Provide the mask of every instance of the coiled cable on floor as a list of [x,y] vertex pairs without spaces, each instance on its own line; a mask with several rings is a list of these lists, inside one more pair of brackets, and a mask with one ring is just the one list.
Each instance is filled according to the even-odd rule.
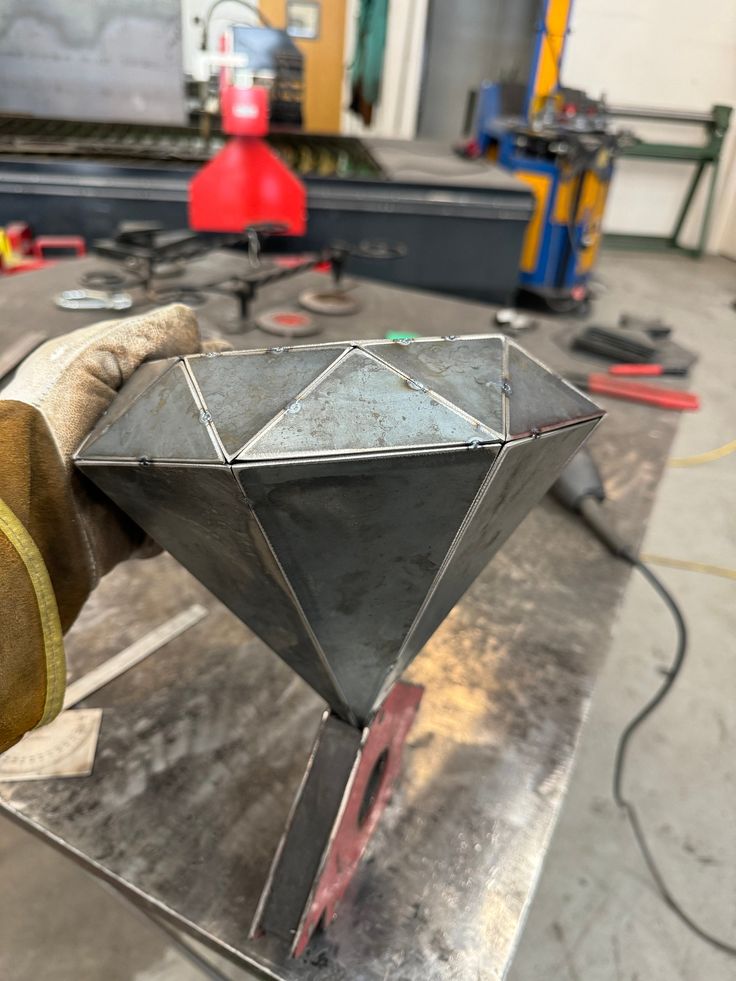
[[701,939],[722,952],[736,957],[736,945],[723,941],[699,925],[683,908],[675,898],[664,879],[650,848],[635,806],[625,794],[623,788],[627,755],[632,738],[641,725],[661,704],[672,688],[684,664],[688,643],[687,628],[683,614],[676,600],[655,573],[619,535],[610,524],[601,504],[605,499],[604,486],[595,463],[587,450],[583,448],[573,459],[553,487],[552,494],[561,504],[581,517],[598,538],[614,556],[629,563],[640,572],[658,594],[672,615],[677,633],[675,653],[672,663],[658,689],[625,727],[617,742],[613,776],[613,796],[616,803],[625,813],[641,853],[662,899],[683,924]]
[[635,806],[624,794],[623,785],[626,757],[631,739],[640,726],[657,708],[667,696],[682,668],[687,652],[687,628],[681,609],[672,595],[661,581],[645,563],[637,558],[632,563],[656,591],[671,613],[677,630],[677,639],[674,659],[661,685],[652,697],[639,711],[623,730],[617,745],[613,777],[613,794],[615,802],[626,814],[641,853],[663,901],[690,930],[706,942],[725,953],[736,956],[736,946],[723,941],[706,930],[690,917],[674,897],[663,877],[649,846]]

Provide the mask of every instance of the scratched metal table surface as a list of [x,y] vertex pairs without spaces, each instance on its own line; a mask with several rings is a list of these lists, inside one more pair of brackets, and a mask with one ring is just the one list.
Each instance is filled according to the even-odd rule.
[[[579,524],[548,499],[535,509],[443,624],[407,675],[427,688],[405,755],[403,777],[335,922],[300,961],[290,961],[279,943],[248,940],[248,930],[270,862],[304,767],[321,712],[319,698],[170,557],[127,563],[108,576],[92,597],[66,640],[71,676],[76,678],[191,602],[203,602],[210,611],[206,619],[84,703],[105,708],[94,772],[87,778],[0,785],[1,809],[105,878],[114,878],[183,929],[257,974],[292,981],[398,981],[502,978],[508,969],[566,790],[582,725],[629,571],[608,557]],[[676,415],[624,403],[610,403],[611,412],[592,439],[623,534],[636,543],[643,531],[676,424]],[[427,335],[489,331],[491,309],[483,306],[364,283],[355,290],[363,309],[351,319],[323,318],[323,339],[381,337],[387,329],[408,329]],[[0,326],[5,343],[34,326],[56,333],[100,318],[91,313],[60,313],[48,301],[53,291],[74,285],[77,272],[100,264],[88,258],[3,282],[0,292]],[[569,367],[570,322],[548,320],[521,342],[553,368]],[[302,287],[326,282],[315,272],[270,289],[260,306],[292,299]],[[199,312],[203,328],[214,331],[230,311],[227,299],[218,299]],[[242,347],[263,347],[274,342],[256,331],[242,336]],[[198,270],[204,278],[231,259],[213,257]]]

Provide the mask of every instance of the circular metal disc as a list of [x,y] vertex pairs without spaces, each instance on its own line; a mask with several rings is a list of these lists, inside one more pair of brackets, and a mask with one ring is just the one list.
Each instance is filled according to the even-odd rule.
[[314,313],[339,316],[354,314],[359,310],[360,306],[359,302],[347,293],[341,290],[319,290],[311,289],[303,291],[299,296],[299,303],[306,309]]
[[307,313],[292,309],[273,309],[258,314],[255,319],[258,327],[268,333],[286,337],[295,336],[304,336],[318,333],[321,329]]

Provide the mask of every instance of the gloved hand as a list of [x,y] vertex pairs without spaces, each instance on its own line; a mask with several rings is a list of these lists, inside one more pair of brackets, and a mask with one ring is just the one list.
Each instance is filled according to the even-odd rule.
[[[0,396],[0,579],[14,608],[10,609],[4,595],[0,621],[0,752],[33,725],[50,720],[58,712],[65,687],[59,625],[65,632],[99,579],[118,562],[146,549],[148,539],[141,530],[75,469],[71,457],[128,378],[143,361],[200,352],[202,344],[194,313],[184,305],[174,305],[138,316],[99,324],[48,341],[24,361]],[[215,341],[209,349],[229,346]]]

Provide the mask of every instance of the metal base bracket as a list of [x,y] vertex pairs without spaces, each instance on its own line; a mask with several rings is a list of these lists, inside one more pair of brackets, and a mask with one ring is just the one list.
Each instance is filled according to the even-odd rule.
[[330,924],[391,794],[401,766],[401,752],[423,695],[423,687],[400,681],[396,683],[370,723],[361,730],[348,725],[330,712],[325,712],[304,777],[275,856],[254,920],[250,936],[272,934],[291,944],[291,956],[301,956],[316,928]]
[[299,302],[306,310],[317,314],[335,316],[343,316],[355,314],[361,308],[358,300],[348,292],[346,288],[337,286],[330,289],[319,290],[311,289],[303,291],[299,294]]

